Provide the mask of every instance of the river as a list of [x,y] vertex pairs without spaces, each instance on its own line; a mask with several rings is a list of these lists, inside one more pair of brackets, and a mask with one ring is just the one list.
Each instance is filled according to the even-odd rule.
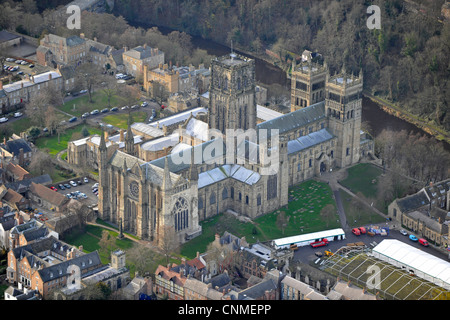
[[[404,120],[389,114],[381,109],[380,105],[364,96],[362,103],[362,121],[367,123],[371,129],[372,136],[375,138],[385,129],[389,129],[395,131],[407,130],[408,132],[424,134],[430,136],[427,132]],[[290,79],[288,79],[284,71],[268,62],[258,58],[252,57],[255,61],[256,76],[256,80],[264,85],[278,84],[290,89]],[[206,50],[208,54],[216,56],[224,55],[231,52],[231,48],[211,40],[205,39],[199,36],[192,36],[192,42],[195,48]],[[163,34],[167,34],[175,30],[173,29],[159,26],[139,24],[135,23],[129,25],[146,28],[157,27]],[[445,149],[450,153],[450,143],[442,142]],[[234,50],[235,52],[250,56],[238,50]]]

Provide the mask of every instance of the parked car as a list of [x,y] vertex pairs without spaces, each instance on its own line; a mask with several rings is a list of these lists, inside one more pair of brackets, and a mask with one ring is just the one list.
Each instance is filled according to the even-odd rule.
[[56,187],[52,186],[49,188],[54,191],[58,191]]
[[109,109],[107,108],[105,108],[101,110],[101,113],[104,113],[109,112]]
[[87,177],[85,177],[83,181],[85,182],[83,183],[88,183],[89,181]]
[[95,115],[99,113],[99,110],[97,109],[94,110],[90,112],[91,115]]
[[132,109],[136,109],[139,108],[139,105],[134,105],[130,108]]
[[82,90],[78,93],[83,94],[89,92],[85,89]]
[[416,236],[412,235],[411,236],[410,234],[409,239],[415,242],[419,241],[418,240],[418,238]]
[[30,68],[34,68],[35,65],[34,64],[30,64],[29,67]]
[[69,182],[71,186],[76,187],[77,185],[78,184],[74,181],[71,181]]
[[83,119],[88,117],[88,116],[91,114],[87,112],[83,114],[82,117]]
[[16,112],[15,114],[14,112],[14,117],[17,118],[23,115],[24,114],[20,112]]
[[95,183],[92,187],[92,189],[97,188],[98,188],[99,184],[100,183]]
[[156,110],[154,109],[152,109],[152,116],[155,117],[156,115]]
[[58,186],[60,190],[65,190],[65,188],[63,184],[59,184]]
[[70,189],[71,187],[71,185],[66,183],[65,185],[64,183],[64,187],[67,189]]
[[69,119],[69,122],[73,122],[77,121],[77,117],[73,117]]
[[359,228],[353,228],[352,231],[353,234],[359,236],[361,233]]
[[366,230],[365,227],[359,227],[360,233],[362,234],[366,234]]
[[109,110],[111,111],[115,111],[113,112],[118,111],[118,108],[116,107],[114,107]]
[[429,244],[426,239],[422,238],[421,237],[418,241],[420,244],[426,247],[430,246],[429,245]]
[[161,109],[165,109],[167,107],[165,105],[161,105]]
[[128,106],[124,106],[120,108],[122,109],[120,110],[126,110],[130,108]]
[[324,246],[328,245],[328,240],[326,238],[324,239],[310,243],[311,247],[315,248],[317,247]]
[[405,230],[401,229],[403,230],[400,230],[400,234],[404,235],[405,236],[409,235],[408,234]]
[[0,119],[0,123],[3,123],[8,121],[8,118],[7,117],[3,117],[1,118]]
[[142,102],[141,107],[147,107],[148,106],[148,102],[147,101],[143,101],[145,102]]

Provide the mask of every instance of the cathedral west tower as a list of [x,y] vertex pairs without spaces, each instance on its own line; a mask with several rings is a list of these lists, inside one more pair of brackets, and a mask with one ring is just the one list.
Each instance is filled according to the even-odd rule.
[[240,129],[244,130],[256,128],[256,111],[255,88],[255,61],[247,57],[232,53],[231,54],[213,59],[211,65],[211,80],[209,106],[208,120],[209,128],[218,130],[225,134],[227,129]]

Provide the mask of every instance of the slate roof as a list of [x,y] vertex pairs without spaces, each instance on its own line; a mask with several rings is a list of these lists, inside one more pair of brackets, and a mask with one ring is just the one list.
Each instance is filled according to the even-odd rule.
[[6,188],[11,189],[19,193],[22,193],[27,192],[32,182],[44,185],[47,185],[52,183],[52,179],[51,178],[47,173],[43,175],[15,182],[7,183],[5,185]]
[[20,38],[20,36],[13,34],[5,30],[1,30],[3,31],[0,31],[0,43],[3,42],[9,41],[18,38]]
[[326,128],[313,132],[307,135],[288,141],[288,154],[296,153],[325,142],[330,140],[336,137]]
[[89,275],[83,273],[83,270],[90,268],[94,266],[98,266],[99,268],[103,266],[100,259],[98,252],[96,251],[90,253],[84,254],[80,256],[57,264],[51,265],[40,270],[38,272],[43,282],[47,282],[67,275],[68,267],[71,265],[75,265],[79,267],[82,275],[82,277]]
[[18,156],[20,152],[20,148],[21,150],[22,148],[24,153],[32,152],[32,150],[28,143],[23,139],[13,139],[15,140],[11,140],[7,141],[5,146],[4,147],[8,152],[13,153],[14,153],[15,156]]
[[232,178],[241,182],[243,182],[249,185],[252,185],[256,183],[260,180],[261,175],[254,171],[247,169],[242,166],[238,165],[231,165],[227,164],[222,166],[221,166],[199,174],[198,185],[199,189],[214,183],[224,180],[228,178]]
[[252,286],[251,287],[241,291],[238,294],[238,300],[256,300],[264,296],[265,292],[268,291],[276,290],[277,289],[277,285],[271,278],[270,280],[266,280]]
[[[138,59],[145,59],[152,56],[152,48],[147,46],[145,49],[143,46],[138,46],[128,51],[124,52],[124,54],[133,58]],[[158,50],[158,54],[162,54],[162,52]]]
[[302,127],[325,118],[325,102],[323,101],[312,105],[283,115],[279,117],[261,123],[257,125],[257,129],[268,129],[268,135],[270,138],[270,129],[278,129],[280,135],[291,130]]
[[400,210],[404,213],[412,211],[417,209],[430,203],[424,191],[421,191],[417,193],[397,200],[396,201],[398,206]]

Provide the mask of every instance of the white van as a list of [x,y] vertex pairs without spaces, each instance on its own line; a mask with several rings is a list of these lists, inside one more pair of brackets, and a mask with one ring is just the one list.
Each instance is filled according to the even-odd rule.
[[24,114],[20,112],[16,112],[15,114],[14,112],[14,117],[17,118],[23,115]]

